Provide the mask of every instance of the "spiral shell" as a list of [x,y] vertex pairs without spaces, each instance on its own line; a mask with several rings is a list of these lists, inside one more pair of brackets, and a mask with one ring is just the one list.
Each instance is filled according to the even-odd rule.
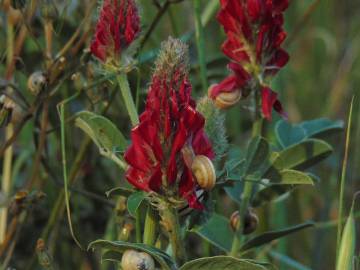
[[30,92],[34,95],[38,95],[41,90],[43,89],[47,82],[47,79],[43,72],[39,71],[35,71],[37,72],[32,73],[28,79],[27,85]]
[[216,175],[214,167],[212,161],[207,157],[203,155],[199,155],[194,158],[192,165],[192,171],[194,175],[199,186],[205,190],[210,190],[215,186],[216,180]]
[[[256,214],[250,209],[248,209],[244,216],[243,233],[245,235],[253,233],[257,228],[259,221],[259,220]],[[230,220],[230,224],[231,228],[235,231],[239,228],[240,224],[240,218],[239,213],[240,212],[236,211],[231,215]]]
[[125,270],[155,270],[155,264],[153,258],[148,254],[144,252],[138,252],[135,250],[130,249],[125,251],[122,257],[121,264],[122,269]]
[[[226,109],[234,105],[241,99],[242,95],[242,93],[240,89],[238,89],[231,92],[223,92],[217,95],[214,100],[215,106],[221,109]],[[210,85],[208,92],[209,96],[211,96],[211,94],[213,87],[217,86],[216,85],[212,85],[211,87]]]

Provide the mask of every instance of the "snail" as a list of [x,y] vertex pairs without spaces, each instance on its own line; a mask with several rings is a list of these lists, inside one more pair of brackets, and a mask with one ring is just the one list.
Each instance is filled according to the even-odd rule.
[[191,167],[194,175],[199,186],[205,190],[210,190],[215,186],[216,180],[216,175],[214,167],[212,161],[207,157],[203,155],[196,155],[194,159]]
[[43,89],[47,82],[47,79],[43,72],[39,71],[35,71],[37,72],[32,73],[28,79],[27,85],[30,92],[34,95],[38,95],[41,90]]
[[229,108],[230,107],[234,105],[240,100],[242,95],[240,90],[234,90],[236,91],[228,92],[223,92],[218,95],[215,100],[215,104],[218,108],[223,109]]
[[[221,92],[215,96],[214,102],[216,107],[220,108],[221,109],[226,109],[234,105],[241,99],[242,95],[242,91],[239,89],[229,92]],[[209,97],[212,97],[212,93],[214,89],[217,85],[216,84],[209,86],[208,93]]]
[[[250,209],[248,209],[244,216],[243,233],[245,235],[253,233],[257,228],[259,221],[259,220],[256,214]],[[231,228],[235,231],[239,228],[240,224],[240,218],[239,213],[240,212],[236,211],[231,215],[230,220],[230,224]]]
[[144,252],[138,252],[134,250],[129,249],[124,252],[122,258],[121,262],[121,266],[123,270],[155,270],[155,264],[153,258],[148,254]]

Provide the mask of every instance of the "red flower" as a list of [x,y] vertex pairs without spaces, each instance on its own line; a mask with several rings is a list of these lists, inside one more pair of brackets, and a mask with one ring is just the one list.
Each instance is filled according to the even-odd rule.
[[132,144],[125,154],[125,159],[130,166],[126,174],[127,180],[134,186],[147,192],[152,191],[168,196],[185,199],[192,208],[202,208],[196,197],[196,189],[198,188],[185,154],[190,151],[195,155],[204,155],[210,158],[214,157],[212,147],[204,131],[204,118],[196,109],[195,101],[190,97],[192,89],[187,77],[186,64],[182,63],[183,55],[176,55],[185,48],[179,41],[172,39],[163,44],[163,51],[159,58],[149,90],[145,110],[140,117],[140,123],[131,132]]
[[[240,73],[229,67],[234,73],[220,83],[215,87],[211,88],[210,96],[214,99],[222,92],[226,92],[237,91],[248,84],[245,83],[251,78],[258,80],[259,76],[262,78],[260,82],[276,74],[288,61],[289,57],[286,51],[281,48],[282,43],[286,37],[286,33],[283,28],[284,19],[282,14],[289,4],[289,0],[220,0],[221,5],[221,9],[218,15],[219,22],[223,25],[227,38],[222,47],[223,52],[231,59],[232,65],[237,64],[243,69]],[[266,118],[270,118],[268,104],[276,105],[280,102],[274,102],[270,101],[264,100],[263,113]]]
[[140,31],[140,19],[138,13],[137,7],[134,0],[104,0],[96,27],[96,32],[90,48],[92,53],[98,58],[103,61],[110,59],[117,59],[123,50],[127,48],[137,37]]

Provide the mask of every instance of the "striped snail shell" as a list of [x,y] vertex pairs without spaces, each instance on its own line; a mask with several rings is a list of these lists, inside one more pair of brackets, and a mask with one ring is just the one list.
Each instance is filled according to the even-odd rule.
[[[242,93],[240,89],[238,89],[231,92],[222,92],[218,94],[215,98],[214,102],[216,107],[217,107],[220,109],[226,109],[234,105],[241,99],[242,95]],[[208,92],[209,96],[211,95],[212,89],[216,86],[215,84],[210,86]]]
[[43,89],[47,82],[47,79],[43,72],[39,71],[35,71],[37,72],[32,73],[28,79],[27,86],[30,92],[34,95],[38,95],[41,90]]
[[121,266],[123,270],[155,270],[155,264],[153,258],[148,254],[144,252],[138,252],[135,250],[129,249],[124,252],[122,258],[121,262]]
[[[256,214],[250,209],[248,209],[244,216],[243,233],[245,235],[253,233],[257,228],[259,221],[259,220]],[[230,220],[230,224],[231,228],[235,231],[239,229],[240,223],[240,216],[238,211],[236,211],[231,215]]]
[[212,161],[207,157],[203,155],[196,155],[194,159],[191,167],[194,175],[199,186],[205,190],[210,190],[215,186],[216,180],[216,175],[214,167]]
[[225,92],[221,93],[216,97],[215,102],[216,107],[220,108],[221,109],[226,109],[234,105],[240,100],[242,95],[240,90],[234,90],[236,91],[229,92]]

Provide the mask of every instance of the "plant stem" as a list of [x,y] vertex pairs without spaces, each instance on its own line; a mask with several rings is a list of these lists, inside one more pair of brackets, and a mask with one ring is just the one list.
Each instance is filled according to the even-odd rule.
[[196,39],[198,55],[198,60],[200,67],[200,74],[202,85],[204,91],[207,91],[208,86],[207,81],[206,61],[205,56],[205,45],[204,30],[201,19],[201,1],[199,0],[194,0],[195,23],[196,35]]
[[[2,184],[1,189],[4,195],[7,196],[9,195],[11,187],[11,175],[12,165],[13,151],[13,147],[11,144],[8,149],[4,153],[3,165],[2,180]],[[7,43],[6,47],[7,51],[7,66],[8,68],[12,65],[14,50],[14,26],[8,17],[7,24]],[[0,210],[0,244],[2,244],[5,239],[6,232],[7,222],[8,209],[5,207]],[[12,137],[14,133],[13,124],[9,123],[5,131],[5,141]],[[7,91],[12,91],[11,89],[7,89]]]
[[[250,202],[251,197],[253,189],[254,182],[250,181],[244,181],[244,189],[242,194],[241,203],[239,206],[239,214],[240,222],[239,228],[237,228],[236,234],[234,238],[230,255],[236,257],[241,246],[243,239],[243,223],[245,214]],[[261,97],[259,93],[256,88],[254,98],[255,114],[254,121],[252,129],[252,136],[254,137],[262,135],[263,131],[263,120],[260,109],[260,105]]]
[[161,217],[162,221],[161,222],[168,234],[169,239],[172,250],[172,254],[178,265],[181,265],[186,259],[186,254],[181,235],[181,231],[178,213],[177,210],[170,205],[165,205],[160,212]]
[[125,104],[127,110],[130,117],[131,122],[133,126],[137,125],[139,122],[138,114],[136,108],[130,89],[126,73],[119,73],[121,74],[117,76],[117,78],[121,91]]
[[141,243],[141,214],[139,210],[140,209],[137,209],[136,214],[135,226],[136,240],[137,243]]
[[[147,211],[145,221],[145,225],[143,237],[143,243],[147,245],[154,245],[155,241],[157,219],[156,216],[154,209],[149,205]],[[136,222],[138,222],[140,221],[138,217]]]

